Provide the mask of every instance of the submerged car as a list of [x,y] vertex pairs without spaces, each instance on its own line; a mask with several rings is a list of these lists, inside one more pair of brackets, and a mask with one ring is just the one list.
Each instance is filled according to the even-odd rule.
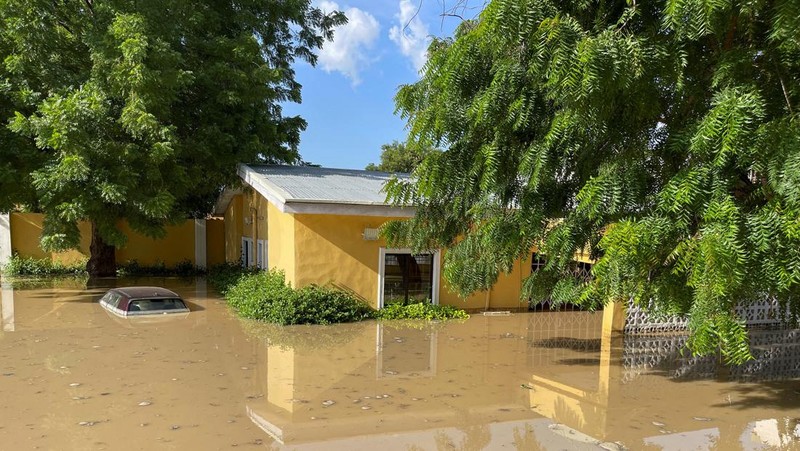
[[182,298],[171,290],[159,287],[138,286],[134,287],[128,287],[114,288],[105,293],[99,302],[101,306],[110,312],[122,317],[184,313],[188,314],[189,310]]

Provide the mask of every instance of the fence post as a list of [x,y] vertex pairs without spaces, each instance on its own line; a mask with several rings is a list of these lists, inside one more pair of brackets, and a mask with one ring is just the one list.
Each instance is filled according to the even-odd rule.
[[10,213],[2,213],[0,216],[0,267],[8,263],[12,255],[11,240],[11,232]]
[[605,305],[603,311],[602,334],[604,336],[619,336],[623,334],[625,323],[625,310],[623,306],[623,302],[618,301],[616,302],[610,302]]

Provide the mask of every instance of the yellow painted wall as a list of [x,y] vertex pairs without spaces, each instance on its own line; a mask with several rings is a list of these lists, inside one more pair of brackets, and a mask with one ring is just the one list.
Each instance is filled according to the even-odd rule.
[[299,288],[311,283],[324,284],[330,282],[337,286],[351,291],[375,306],[377,305],[379,259],[380,247],[385,246],[384,240],[364,240],[363,235],[364,228],[376,228],[392,218],[382,217],[331,215],[295,215],[296,225],[295,234],[296,256],[296,283]]
[[231,201],[224,215],[225,241],[225,260],[228,262],[239,262],[241,258],[241,239],[243,231],[243,195],[236,195]]
[[214,217],[206,219],[206,233],[207,267],[209,267],[226,262],[225,248],[225,223],[224,218],[218,217]]
[[44,218],[44,214],[34,213],[24,213],[12,212],[10,216],[11,238],[11,246],[13,251],[23,257],[28,257],[36,259],[50,259],[55,262],[68,263],[73,263],[77,261],[88,259],[91,236],[91,225],[87,222],[81,222],[78,226],[81,233],[80,249],[57,253],[43,251],[40,247],[40,239]]
[[[166,227],[166,236],[161,239],[153,239],[133,231],[127,223],[123,221],[118,224],[119,229],[129,238],[125,246],[116,250],[116,259],[118,263],[124,263],[130,260],[135,260],[142,265],[151,265],[161,261],[167,266],[173,266],[179,262],[187,260],[195,264],[195,251],[194,247],[195,227],[194,220],[188,220],[179,225]],[[15,213],[10,214],[12,250],[21,256],[70,263],[88,258],[91,239],[91,226],[89,222],[78,223],[81,234],[79,249],[58,253],[45,252],[40,247],[40,238],[44,215],[36,213]],[[217,245],[206,247],[210,265],[215,260],[222,261],[223,248],[224,244],[221,238],[223,225],[221,221],[207,221],[207,238],[216,236]],[[215,223],[209,227],[209,223]]]
[[[443,276],[441,277],[440,304],[454,306],[465,309],[488,309],[527,309],[527,301],[521,301],[520,296],[523,280],[531,273],[530,258],[516,261],[511,274],[500,274],[496,283],[488,293],[484,292],[476,293],[464,299],[460,298],[456,293],[449,288]],[[443,264],[447,252],[443,252]]]
[[195,251],[194,247],[195,225],[193,220],[188,220],[179,225],[166,227],[166,235],[160,239],[149,238],[133,231],[127,223],[118,224],[118,228],[128,237],[125,246],[116,250],[116,258],[119,263],[135,260],[142,265],[152,265],[162,261],[168,268],[182,261],[189,261],[195,264]]
[[[455,292],[450,290],[443,276],[441,281],[440,304],[454,306],[466,309],[492,309],[528,309],[527,300],[521,300],[520,295],[522,291],[522,283],[531,273],[531,260],[528,256],[517,261],[509,274],[500,274],[497,281],[488,294],[488,304],[487,300],[487,292],[476,293],[464,299],[460,298]],[[593,263],[587,250],[575,253],[574,261]],[[443,252],[443,263],[447,253]],[[535,247],[530,253],[537,252]]]
[[[268,241],[268,265],[270,269],[274,268],[285,272],[286,281],[294,287],[298,287],[296,279],[296,249],[308,243],[302,244],[296,243],[295,236],[295,218],[290,214],[279,211],[272,203],[267,205]],[[326,255],[323,259],[330,261]]]
[[[242,236],[268,240],[268,266],[285,272],[286,281],[295,287],[301,287],[312,283],[321,284],[331,283],[351,291],[373,304],[377,304],[379,248],[386,244],[381,241],[365,241],[362,236],[364,228],[376,228],[391,218],[358,216],[322,215],[295,215],[281,212],[264,198],[250,190],[233,198],[225,214],[225,228],[226,260],[233,262],[240,259]],[[251,224],[244,224],[248,214],[251,219]]]
[[[241,241],[242,237],[252,238],[254,242],[254,252],[257,252],[257,240],[263,240],[268,239],[269,222],[268,215],[270,205],[266,199],[251,189],[247,189],[232,199],[224,215],[224,221],[225,235],[224,239],[225,247],[225,262],[240,262],[242,254]],[[258,262],[255,257],[253,262]]]
[[242,236],[253,238],[255,240],[262,240],[267,239],[268,233],[268,223],[267,219],[269,202],[264,197],[252,190],[246,190],[242,195],[244,208],[241,213],[243,226],[242,231]]

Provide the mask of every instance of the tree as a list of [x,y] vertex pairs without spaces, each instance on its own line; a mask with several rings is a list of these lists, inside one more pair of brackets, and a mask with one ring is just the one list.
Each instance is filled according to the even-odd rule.
[[[401,87],[395,99],[416,143],[442,145],[447,151],[429,156],[416,170],[415,182],[394,181],[388,189],[393,202],[418,205],[413,220],[388,224],[383,233],[391,240],[418,249],[448,248],[443,275],[463,295],[488,288],[536,245],[548,256],[545,268],[524,280],[524,296],[538,301],[549,295],[557,302],[578,302],[591,309],[612,301],[632,301],[664,313],[689,313],[690,348],[699,355],[720,351],[729,363],[750,359],[745,326],[734,306],[774,296],[796,316],[800,311],[800,87],[800,3],[794,0],[740,3],[693,0],[591,2],[535,0],[493,0],[476,20],[462,22],[453,38],[433,41],[421,81]],[[591,282],[573,277],[568,263],[578,249],[589,249],[596,259]]]
[[0,130],[0,211],[21,206],[46,213],[41,242],[43,248],[56,251],[79,245],[78,221],[90,220],[93,227],[91,254],[87,269],[95,275],[114,274],[114,247],[123,245],[126,238],[116,227],[124,217],[134,230],[156,237],[164,234],[164,225],[207,214],[221,185],[235,183],[237,162],[298,162],[297,144],[305,123],[300,117],[283,117],[281,102],[302,100],[291,65],[297,57],[315,64],[315,50],[332,37],[332,28],[346,21],[341,13],[324,14],[305,0],[291,2],[223,1],[89,0],[63,3],[46,0],[0,0],[0,113],[9,126]]
[[369,171],[396,172],[411,173],[427,155],[438,151],[434,147],[423,145],[402,143],[394,140],[392,143],[382,145],[381,148],[380,164],[376,165],[373,163],[368,164],[365,169]]

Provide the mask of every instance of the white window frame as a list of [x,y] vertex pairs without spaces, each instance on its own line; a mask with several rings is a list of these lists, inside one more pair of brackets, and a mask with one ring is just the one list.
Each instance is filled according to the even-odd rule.
[[253,266],[254,262],[254,252],[253,239],[249,237],[242,237],[242,248],[241,252],[242,260],[242,265],[247,268]]
[[263,240],[259,239],[257,243],[256,258],[256,264],[259,268],[264,270],[268,269],[268,240]]
[[[414,252],[407,248],[391,248],[381,247],[379,250],[378,288],[378,307],[379,309],[384,307],[385,260],[386,254],[408,254],[413,256]],[[429,252],[433,255],[432,266],[433,264],[432,273],[431,303],[434,305],[439,305],[440,265],[441,253],[437,250]]]

